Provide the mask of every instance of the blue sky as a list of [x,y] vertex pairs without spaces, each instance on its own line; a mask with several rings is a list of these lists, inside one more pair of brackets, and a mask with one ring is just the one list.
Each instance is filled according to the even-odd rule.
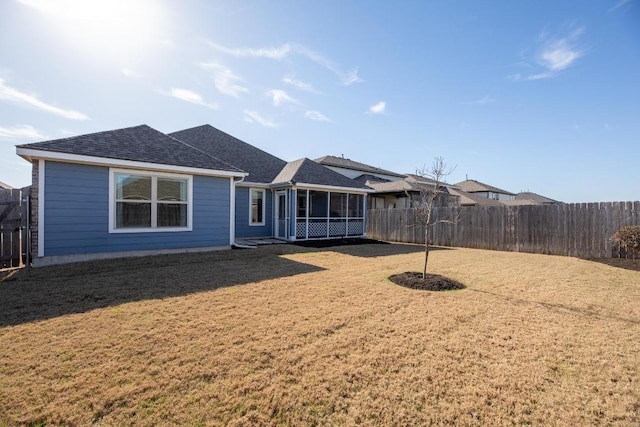
[[260,1],[0,0],[0,180],[14,186],[30,185],[30,165],[16,155],[14,145],[145,124],[167,133],[207,123],[286,160],[336,155],[399,172],[411,173],[441,155],[455,169],[448,182],[458,182],[468,177],[514,192],[531,191],[566,202],[640,200],[640,0],[492,1]]

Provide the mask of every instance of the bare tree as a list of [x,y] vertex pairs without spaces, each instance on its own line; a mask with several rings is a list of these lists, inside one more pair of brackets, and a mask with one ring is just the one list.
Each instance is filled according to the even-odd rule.
[[432,217],[435,208],[439,205],[445,206],[449,200],[448,193],[443,185],[447,176],[451,174],[455,169],[454,167],[449,168],[442,157],[435,157],[430,167],[424,166],[416,171],[417,175],[429,179],[423,182],[417,184],[420,191],[420,199],[413,205],[416,209],[416,216],[420,224],[424,228],[425,246],[425,253],[423,273],[423,279],[426,278],[430,244],[429,245],[430,231],[431,227],[439,223],[447,223],[454,224],[459,221],[459,217],[451,218],[439,218],[434,220]]

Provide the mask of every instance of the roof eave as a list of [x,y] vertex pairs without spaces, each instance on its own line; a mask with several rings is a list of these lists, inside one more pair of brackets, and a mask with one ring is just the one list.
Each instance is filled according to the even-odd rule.
[[32,162],[37,159],[60,161],[68,163],[86,164],[99,166],[128,168],[191,174],[224,177],[245,177],[249,175],[246,172],[222,170],[185,166],[172,165],[110,158],[74,154],[45,150],[40,150],[16,146],[16,154],[28,161]]
[[306,183],[300,182],[295,182],[293,186],[296,188],[315,189],[331,191],[349,192],[368,193],[372,193],[376,190],[366,188],[348,187],[337,186],[317,184]]

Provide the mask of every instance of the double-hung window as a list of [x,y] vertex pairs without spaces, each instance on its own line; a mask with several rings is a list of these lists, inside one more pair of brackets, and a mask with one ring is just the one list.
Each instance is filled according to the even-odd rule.
[[250,189],[250,225],[255,226],[260,226],[265,225],[265,189]]
[[164,175],[135,171],[126,171],[112,170],[110,189],[111,198],[110,209],[110,232],[164,231],[183,231],[191,229],[191,177],[180,175]]

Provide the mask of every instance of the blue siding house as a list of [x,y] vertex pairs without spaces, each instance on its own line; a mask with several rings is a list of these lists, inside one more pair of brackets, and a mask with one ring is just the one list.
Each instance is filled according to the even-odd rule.
[[167,134],[142,125],[134,127],[17,146],[17,154],[33,164],[31,229],[32,241],[32,261],[34,266],[94,259],[194,251],[204,251],[230,248],[238,238],[260,238],[271,237],[289,241],[365,235],[366,195],[371,189],[308,159],[286,162],[208,125]]

